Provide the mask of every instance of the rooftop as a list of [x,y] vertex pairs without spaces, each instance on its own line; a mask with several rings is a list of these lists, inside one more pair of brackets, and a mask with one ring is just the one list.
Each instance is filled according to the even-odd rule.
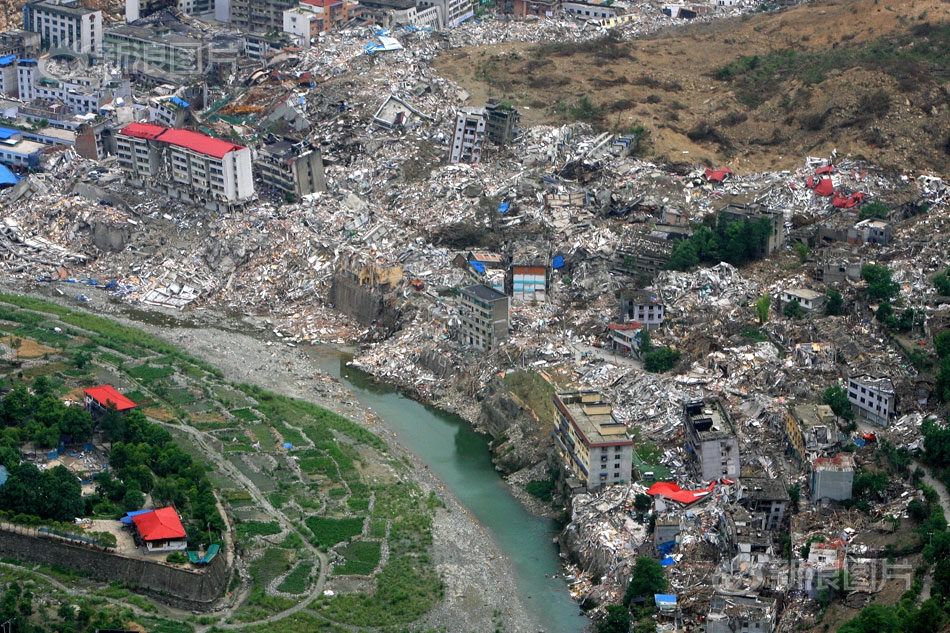
[[178,515],[174,508],[170,506],[132,516],[132,519],[144,541],[157,541],[175,539],[184,539],[186,535],[184,528]]
[[226,141],[188,130],[169,128],[147,123],[131,123],[120,131],[120,134],[131,137],[152,140],[156,140],[220,159],[230,152],[244,149],[244,147]]
[[612,407],[599,392],[592,391],[558,392],[555,402],[556,406],[572,420],[576,429],[589,446],[606,445],[633,444],[627,434],[626,425],[615,420],[612,414]]
[[127,398],[109,385],[100,386],[84,389],[84,394],[99,403],[104,405],[113,404],[118,412],[133,409],[137,406],[134,402]]
[[701,440],[707,440],[722,439],[735,436],[735,432],[729,420],[724,415],[717,401],[711,400],[709,401],[692,401],[684,404],[684,413],[687,420]]
[[853,472],[855,469],[855,464],[853,456],[849,453],[838,453],[835,457],[827,458],[816,458],[813,463],[813,469],[816,471],[842,472]]
[[741,491],[739,497],[757,501],[787,501],[789,497],[784,481],[780,479],[758,478],[750,477],[740,479]]
[[461,293],[469,295],[474,298],[489,302],[494,302],[506,298],[506,295],[494,289],[484,285],[478,284],[461,289]]

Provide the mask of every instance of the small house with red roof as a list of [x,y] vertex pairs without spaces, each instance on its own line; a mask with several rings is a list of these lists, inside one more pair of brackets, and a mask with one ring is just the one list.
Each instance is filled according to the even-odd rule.
[[137,407],[136,404],[109,385],[104,385],[95,387],[84,389],[84,406],[90,413],[93,419],[99,419],[112,405],[119,413],[125,413]]
[[187,535],[176,510],[169,506],[160,509],[132,514],[130,518],[139,537],[148,552],[158,552],[181,551],[187,549]]

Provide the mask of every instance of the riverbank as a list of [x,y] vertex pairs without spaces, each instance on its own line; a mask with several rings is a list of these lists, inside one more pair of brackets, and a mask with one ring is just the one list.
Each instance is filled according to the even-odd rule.
[[384,427],[378,416],[361,406],[343,384],[322,371],[316,358],[302,348],[265,340],[269,328],[266,320],[242,315],[225,315],[201,310],[183,314],[162,310],[143,310],[114,303],[103,295],[95,295],[88,305],[62,299],[48,285],[37,288],[2,281],[5,290],[56,301],[73,309],[84,309],[161,337],[193,355],[218,367],[229,381],[252,383],[278,393],[303,399],[365,425],[388,440],[393,449],[415,465],[412,476],[425,492],[434,491],[447,507],[437,510],[433,526],[432,557],[445,583],[444,599],[415,626],[457,631],[488,631],[500,628],[511,633],[526,633],[541,630],[520,600],[511,566],[489,534],[430,471],[423,467],[417,458],[402,447],[392,430]]

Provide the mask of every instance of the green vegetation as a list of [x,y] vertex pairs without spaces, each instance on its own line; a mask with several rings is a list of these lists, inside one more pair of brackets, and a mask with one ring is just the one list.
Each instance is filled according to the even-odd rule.
[[933,280],[934,285],[938,292],[943,296],[950,296],[950,267],[946,271],[935,276]]
[[306,523],[313,535],[312,541],[314,545],[323,549],[327,549],[337,544],[348,540],[362,533],[363,520],[358,518],[335,518],[311,516],[306,519]]
[[766,246],[771,233],[771,223],[766,219],[744,219],[740,221],[730,221],[719,215],[714,228],[704,224],[698,228],[690,238],[679,243],[672,252],[667,268],[673,270],[685,271],[701,263],[718,263],[724,261],[736,266],[741,266],[764,256]]
[[936,353],[938,360],[938,370],[936,376],[935,389],[934,389],[937,399],[942,402],[950,402],[950,330],[946,330],[934,336],[934,342]]
[[[718,69],[714,75],[719,79],[731,83],[738,99],[748,107],[753,108],[778,95],[782,87],[794,82],[810,85],[823,82],[832,70],[840,68],[860,68],[885,72],[895,78],[903,88],[908,89],[930,84],[939,74],[939,70],[950,65],[950,24],[933,24],[924,22],[902,33],[879,38],[869,42],[805,51],[791,48],[773,51],[765,55],[745,56]],[[882,96],[875,92],[866,94],[859,105],[860,113],[866,116],[886,114],[889,104],[886,93]]]
[[681,356],[680,352],[669,347],[663,347],[654,349],[646,353],[643,357],[645,370],[654,373],[663,373],[674,368],[679,361]]
[[555,487],[554,481],[550,479],[546,480],[537,480],[529,481],[526,486],[526,490],[528,493],[542,501],[549,503],[553,501],[553,495]]
[[805,264],[808,259],[809,255],[809,251],[808,247],[805,243],[801,242],[796,242],[792,245],[792,249],[796,255],[800,262],[798,263]]
[[844,302],[841,294],[837,289],[831,288],[828,293],[824,311],[827,316],[839,316],[844,314]]
[[[639,557],[635,563],[624,599],[624,605],[629,606],[634,598],[651,598],[654,594],[663,592],[667,587],[667,582],[662,567],[659,562],[651,558]],[[648,600],[648,604],[652,606],[652,601]]]
[[236,529],[239,540],[245,541],[250,538],[257,536],[275,535],[281,532],[281,527],[276,521],[272,522],[266,522],[250,521],[237,524]]
[[840,385],[836,384],[827,388],[823,395],[823,403],[831,407],[835,415],[846,420],[853,420],[854,414],[851,408],[846,390]]
[[381,552],[380,542],[376,541],[368,541],[356,540],[336,550],[344,558],[345,563],[335,568],[334,573],[338,575],[370,575],[380,562]]
[[535,412],[539,419],[545,420],[554,418],[555,412],[553,401],[554,387],[537,372],[524,370],[518,370],[506,374],[504,378],[504,385],[527,406]]
[[803,308],[797,298],[787,302],[783,309],[783,315],[787,318],[799,320],[803,318],[805,313]]
[[309,586],[309,579],[315,563],[307,561],[299,563],[284,579],[277,588],[278,591],[291,594],[302,594],[306,592]]
[[900,287],[898,283],[892,280],[892,271],[885,266],[872,264],[868,264],[863,266],[860,273],[861,279],[868,283],[867,292],[868,298],[875,301],[885,302],[889,302],[898,294]]
[[890,211],[887,205],[881,201],[874,201],[862,207],[859,214],[859,220],[872,219],[877,219],[886,220],[889,216]]

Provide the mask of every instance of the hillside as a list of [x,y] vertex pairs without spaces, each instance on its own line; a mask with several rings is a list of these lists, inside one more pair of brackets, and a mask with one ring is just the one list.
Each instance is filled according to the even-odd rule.
[[589,43],[511,43],[446,51],[435,60],[437,70],[469,91],[475,104],[490,96],[501,98],[522,109],[526,124],[586,119],[606,129],[622,131],[641,125],[649,132],[649,150],[659,161],[730,164],[740,172],[797,166],[803,155],[851,154],[885,166],[914,171],[946,171],[950,163],[950,4],[936,0],[865,0],[845,1],[827,0],[778,11],[668,29],[641,40],[624,41],[615,33]]

